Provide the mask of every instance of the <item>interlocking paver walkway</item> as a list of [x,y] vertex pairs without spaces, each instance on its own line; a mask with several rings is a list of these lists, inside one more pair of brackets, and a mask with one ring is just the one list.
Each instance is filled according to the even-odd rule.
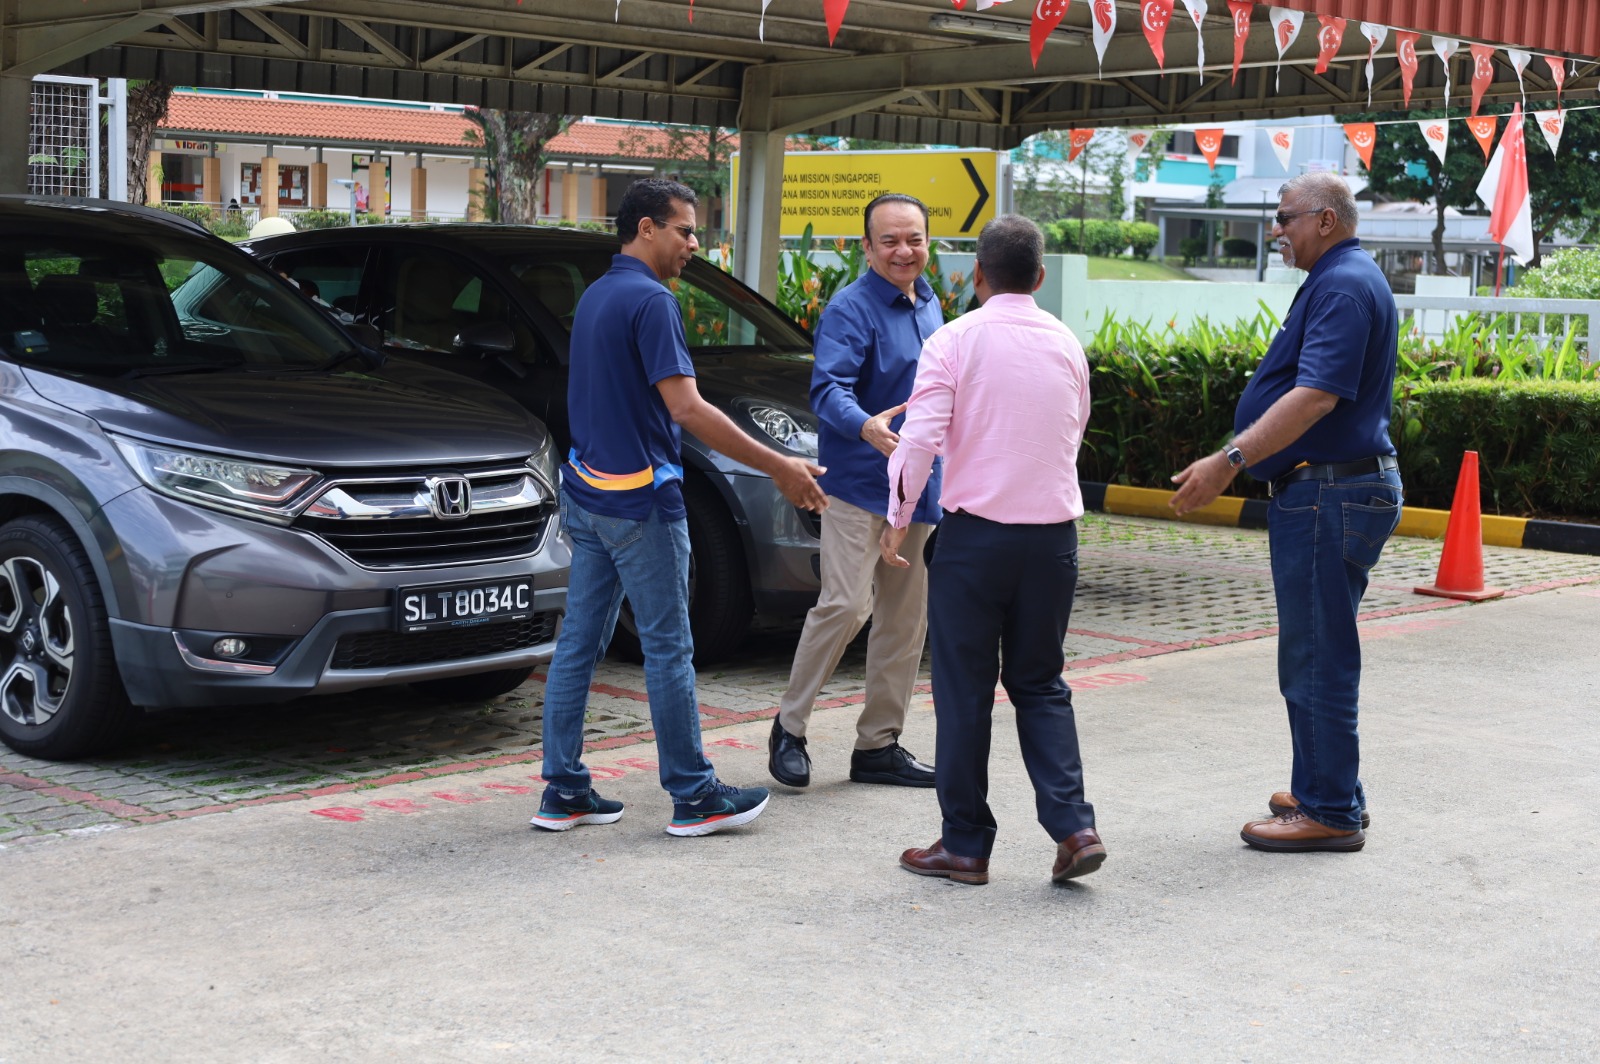
[[[490,703],[443,706],[426,702],[402,687],[265,707],[188,710],[152,715],[119,755],[84,764],[58,764],[25,758],[0,748],[0,845],[309,796],[318,797],[492,765],[524,763],[538,772],[543,678],[539,673],[521,688]],[[1275,620],[1265,532],[1090,514],[1081,529],[1080,579],[1066,651],[1069,670],[1114,669],[1116,663],[1193,647],[1271,635]],[[786,684],[797,628],[755,635],[736,661],[701,669],[702,723],[709,729],[771,713]],[[1396,538],[1377,567],[1364,606],[1369,617],[1474,607],[1414,595],[1413,586],[1431,583],[1440,553],[1437,542]],[[641,668],[608,660],[598,669],[585,726],[586,740],[603,748],[637,742],[650,729]],[[1577,582],[1600,582],[1600,558],[1486,547],[1486,582],[1524,593]],[[864,636],[852,645],[822,697],[830,703],[858,701],[864,687]]]

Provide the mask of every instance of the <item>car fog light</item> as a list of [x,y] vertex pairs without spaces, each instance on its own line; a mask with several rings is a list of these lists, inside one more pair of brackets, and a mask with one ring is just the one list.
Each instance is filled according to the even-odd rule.
[[250,649],[249,643],[242,639],[234,637],[225,637],[215,641],[212,648],[215,655],[220,658],[236,658],[246,655]]

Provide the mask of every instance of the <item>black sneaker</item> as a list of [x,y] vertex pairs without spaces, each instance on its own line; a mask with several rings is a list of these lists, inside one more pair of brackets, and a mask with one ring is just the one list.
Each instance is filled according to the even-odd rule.
[[624,803],[603,798],[593,791],[571,799],[565,799],[552,787],[546,787],[538,813],[529,821],[532,826],[551,831],[565,831],[581,824],[609,824],[621,819]]
[[791,787],[802,788],[810,784],[811,760],[806,749],[806,738],[790,735],[782,726],[778,717],[774,717],[773,724],[768,743],[769,755],[769,772],[776,780]]
[[675,803],[673,817],[666,828],[667,833],[676,836],[699,836],[746,824],[754,820],[764,811],[769,800],[769,791],[762,787],[741,789],[716,781],[710,793],[693,803]]
[[896,742],[892,742],[889,746],[875,750],[856,750],[852,752],[849,777],[852,781],[911,787],[932,787],[936,784],[934,767],[920,762]]

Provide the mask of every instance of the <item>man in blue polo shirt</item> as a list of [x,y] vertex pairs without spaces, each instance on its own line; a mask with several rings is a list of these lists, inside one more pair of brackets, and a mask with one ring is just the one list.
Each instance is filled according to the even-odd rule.
[[1278,671],[1281,691],[1287,703],[1293,752],[1290,789],[1270,796],[1271,818],[1248,822],[1240,833],[1247,845],[1268,851],[1360,850],[1369,821],[1359,771],[1357,719],[1361,648],[1356,619],[1371,569],[1400,519],[1403,494],[1388,429],[1397,356],[1397,309],[1385,276],[1355,238],[1357,206],[1343,178],[1330,173],[1307,173],[1284,184],[1274,229],[1285,263],[1308,271],[1277,336],[1246,388],[1236,410],[1234,440],[1221,451],[1195,462],[1172,479],[1180,485],[1170,504],[1180,516],[1214,501],[1240,468],[1270,484],[1269,543],[1279,625]]
[[786,690],[769,737],[769,771],[778,781],[797,788],[809,785],[811,768],[805,733],[817,696],[870,614],[872,622],[866,658],[865,703],[859,718],[849,774],[851,781],[932,788],[935,773],[898,744],[917,677],[926,633],[927,571],[922,550],[939,516],[940,470],[936,467],[915,510],[904,550],[911,568],[893,568],[882,561],[877,543],[886,525],[887,466],[914,382],[923,342],[944,323],[939,303],[924,274],[929,257],[927,208],[912,196],[885,193],[868,204],[864,213],[866,273],[836,294],[824,309],[816,334],[811,400],[819,419],[819,459],[829,470],[821,482],[832,503],[822,523],[820,601],[807,615]]
[[794,506],[821,512],[828,504],[815,479],[824,470],[759,443],[699,396],[678,302],[663,282],[678,276],[694,255],[697,196],[684,184],[648,178],[629,186],[615,218],[622,247],[608,272],[588,287],[577,306],[572,332],[568,405],[573,444],[562,477],[561,520],[572,551],[566,616],[548,674],[543,715],[544,776],[547,785],[533,826],[561,831],[583,823],[613,823],[622,816],[622,803],[597,796],[582,760],[584,715],[595,667],[609,640],[624,593],[632,606],[645,659],[645,678],[662,784],[675,802],[667,833],[693,837],[748,823],[760,815],[769,800],[766,788],[737,789],[720,782],[702,749],[688,611],[689,544],[683,499],[680,425],[726,456],[767,473]]

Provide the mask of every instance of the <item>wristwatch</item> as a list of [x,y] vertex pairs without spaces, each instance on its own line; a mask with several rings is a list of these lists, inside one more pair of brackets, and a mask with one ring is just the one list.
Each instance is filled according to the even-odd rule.
[[1241,451],[1235,446],[1231,444],[1224,448],[1224,453],[1231,468],[1237,470],[1244,468],[1247,464],[1245,457]]

